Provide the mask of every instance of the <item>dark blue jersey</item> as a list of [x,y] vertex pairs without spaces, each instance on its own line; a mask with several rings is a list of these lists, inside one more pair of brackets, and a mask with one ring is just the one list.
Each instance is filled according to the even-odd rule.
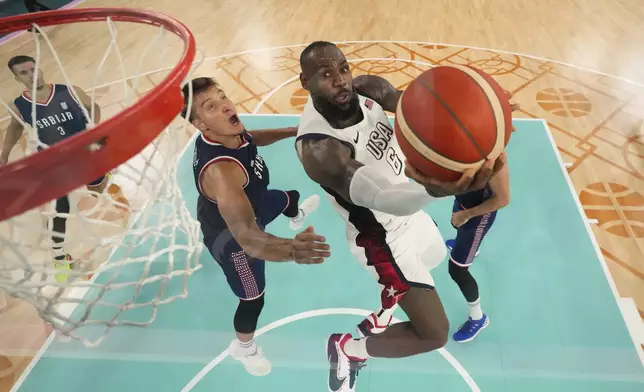
[[244,132],[240,137],[242,144],[237,148],[229,148],[208,139],[202,134],[196,138],[193,162],[193,168],[195,181],[199,194],[197,210],[197,216],[202,226],[204,237],[214,234],[226,229],[226,224],[219,211],[216,201],[209,199],[203,192],[201,185],[201,178],[206,169],[211,165],[217,162],[236,162],[246,175],[246,182],[244,190],[254,210],[256,216],[261,216],[265,196],[269,182],[269,171],[262,158],[258,153],[257,148],[248,132]]
[[488,183],[483,189],[456,196],[456,200],[460,205],[463,209],[467,209],[472,208],[481,204],[490,198],[493,194],[493,193]]
[[[39,140],[46,145],[52,145],[70,136],[85,130],[88,122],[82,110],[81,105],[73,95],[67,85],[57,84],[53,84],[50,96],[46,102],[36,102],[36,124]],[[24,93],[15,99],[14,103],[18,110],[24,122],[31,126],[33,124],[32,113],[32,109],[33,101]]]

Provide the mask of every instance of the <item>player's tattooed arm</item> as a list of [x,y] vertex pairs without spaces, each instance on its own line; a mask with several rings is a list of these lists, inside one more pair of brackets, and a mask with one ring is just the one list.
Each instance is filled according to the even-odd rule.
[[258,146],[266,146],[287,138],[294,137],[297,135],[298,127],[285,127],[287,128],[272,129],[268,129],[248,131],[253,139],[254,143]]
[[301,140],[297,142],[298,155],[308,176],[314,181],[323,186],[333,190],[346,200],[360,206],[398,216],[410,215],[422,209],[433,199],[422,186],[411,182],[393,183],[376,168],[365,166],[351,157],[351,150],[340,141],[329,137],[321,140]]
[[330,137],[319,140],[306,139],[298,141],[296,147],[301,161],[305,171],[311,179],[322,186],[329,188],[333,190],[346,200],[350,201],[350,185],[355,173],[363,164],[351,158],[351,150],[336,139]]
[[[94,124],[100,123],[101,115],[101,111],[100,107],[96,102],[92,105],[92,101],[85,91],[80,88],[76,86],[72,86],[72,87],[80,100],[82,104],[86,109],[89,115],[93,116],[93,120]],[[92,108],[93,106],[93,115],[92,112]]]
[[[2,149],[0,152],[0,165],[4,165],[8,163],[8,159],[13,147],[17,144],[21,137],[23,132],[24,128],[18,119],[13,115],[11,115],[11,119],[9,125],[6,130],[3,144]],[[9,105],[10,111],[16,115],[18,114],[18,110],[13,103]]]
[[402,94],[402,90],[397,90],[392,84],[382,77],[374,75],[361,75],[356,77],[353,82],[356,89],[359,94],[368,97],[372,99],[382,106],[383,109],[390,112],[395,112],[399,99]]
[[253,258],[269,261],[295,261],[302,264],[319,264],[326,258],[330,256],[329,248],[324,237],[316,234],[311,227],[300,233],[293,239],[282,238],[274,236],[261,230],[257,225],[253,208],[243,189],[247,178],[245,173],[236,163],[230,162],[215,163],[207,168],[201,180],[201,187],[205,195],[217,202],[219,210],[228,228],[235,239],[246,253]]

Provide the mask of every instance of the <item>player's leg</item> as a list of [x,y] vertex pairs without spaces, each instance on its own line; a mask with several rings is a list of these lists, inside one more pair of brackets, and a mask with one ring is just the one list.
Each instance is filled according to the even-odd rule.
[[[463,208],[457,200],[454,200],[453,207],[453,213],[457,212],[458,211],[463,210]],[[454,248],[455,243],[455,239],[448,239],[445,243],[447,247],[450,251]],[[477,250],[474,256],[474,257],[478,257],[480,253],[480,249],[478,250]]]
[[299,205],[300,196],[299,192],[295,190],[284,191],[278,190],[267,190],[259,220],[260,226],[265,227],[281,214],[289,218],[291,229],[298,230],[303,225],[304,221],[309,214],[316,210],[319,204],[319,195],[314,195],[306,199]]
[[447,343],[449,328],[449,323],[441,302],[435,290],[421,287],[409,287],[407,291],[398,302],[409,318],[409,321],[393,324],[380,334],[369,337],[354,339],[351,334],[332,334],[327,341],[327,356],[330,362],[329,383],[329,391],[341,391],[345,384],[350,391],[354,391],[356,378],[360,369],[364,366],[367,359],[372,357],[389,358],[399,358],[411,356],[435,350],[442,347]]
[[442,347],[447,343],[449,324],[441,301],[435,290],[422,287],[410,287],[399,301],[400,308],[407,314],[409,321],[390,325],[383,333],[366,338],[347,340],[344,346],[344,351],[348,356],[364,360],[370,357],[391,358],[398,358],[407,357],[431,351]]
[[394,313],[398,307],[397,303],[388,308],[382,308],[372,313],[359,323],[356,329],[360,337],[374,336],[383,332],[387,329],[391,322]]
[[[413,215],[408,223],[409,229],[403,234],[405,237],[404,241],[413,244],[415,249],[420,249],[419,254],[423,265],[430,271],[435,268],[445,259],[446,251],[441,234],[434,220],[423,210],[418,213]],[[382,308],[365,318],[357,327],[358,334],[362,337],[372,336],[384,332],[390,324],[393,314],[398,307],[398,304],[386,298],[381,298],[381,304]],[[366,265],[368,270],[373,274],[376,279],[380,280],[380,278],[375,270]],[[352,248],[352,250],[364,254],[363,248]],[[354,253],[359,260],[362,255]],[[386,287],[381,287],[381,292],[385,292]],[[406,248],[403,243],[402,248]],[[396,241],[397,244],[402,241]]]
[[254,337],[260,315],[264,305],[265,275],[265,261],[256,259],[251,259],[234,239],[228,229],[218,233],[204,233],[204,242],[212,255],[222,269],[233,293],[240,299],[233,320],[233,324],[237,337],[230,343],[229,350],[231,357],[241,362],[249,373],[256,376],[263,376],[270,373],[272,366],[265,356],[262,349],[255,342]]
[[56,200],[55,208],[56,214],[50,221],[50,229],[52,233],[52,238],[53,244],[52,248],[54,255],[54,260],[53,264],[55,268],[61,270],[55,276],[56,281],[60,283],[65,282],[69,276],[68,272],[72,267],[72,260],[70,255],[65,252],[63,244],[65,240],[66,231],[67,215],[70,211],[70,202],[68,196],[64,196],[61,198]]
[[429,215],[421,211],[411,217],[404,232],[398,233],[393,241],[388,241],[379,251],[377,247],[367,250],[368,265],[373,265],[383,289],[380,297],[384,308],[388,308],[396,301],[409,318],[409,322],[391,325],[383,332],[366,340],[364,344],[371,356],[384,357],[405,357],[433,350],[442,347],[447,340],[448,322],[441,302],[433,287],[433,280],[429,271],[439,265],[445,258],[447,252],[441,235],[436,225]]
[[450,253],[449,273],[454,282],[458,285],[469,306],[469,319],[459,327],[458,331],[454,333],[453,338],[456,342],[463,343],[471,341],[485,328],[489,325],[489,318],[482,310],[477,281],[470,272],[470,267],[485,236],[495,221],[496,211],[471,220],[459,228]]
[[355,339],[349,334],[332,334],[327,341],[327,356],[330,362],[329,383],[329,391],[340,391],[346,384],[349,391],[354,391],[357,374],[368,358],[374,357],[387,358],[398,358],[407,357],[435,350],[444,346],[448,340],[449,323],[441,302],[435,290],[422,287],[409,287],[407,291],[398,302],[409,318],[409,321],[393,324],[382,333],[374,336]]
[[[396,240],[389,242],[375,236],[371,238],[359,234],[355,244],[359,248],[363,248],[364,257],[358,258],[378,277],[378,281],[383,288],[381,295],[382,309],[390,309],[398,303],[408,316],[409,321],[393,324],[382,333],[372,336],[355,339],[349,334],[332,334],[327,341],[327,349],[331,370],[329,376],[329,386],[332,391],[346,381],[351,389],[356,373],[369,357],[396,358],[406,357],[438,349],[446,344],[448,336],[449,324],[441,302],[433,286],[433,280],[424,260],[430,258],[432,262],[426,264],[439,264],[433,259],[442,260],[446,253],[442,237],[420,230],[427,228],[416,220],[414,224],[410,224],[404,232],[399,233]],[[419,242],[418,237],[422,234],[426,237],[424,242]]]

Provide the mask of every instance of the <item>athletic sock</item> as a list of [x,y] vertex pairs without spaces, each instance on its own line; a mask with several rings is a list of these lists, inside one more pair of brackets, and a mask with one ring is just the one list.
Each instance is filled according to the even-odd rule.
[[288,196],[288,204],[282,214],[292,219],[298,219],[303,212],[299,209],[299,203],[300,195],[298,191],[294,190],[286,191],[285,192]]
[[473,302],[472,303],[468,302],[468,305],[470,309],[470,318],[473,320],[480,320],[483,318],[483,314],[482,309],[480,303],[480,298]]
[[241,349],[240,351],[245,355],[253,355],[257,351],[257,347],[253,338],[250,341],[246,342],[239,341],[239,345]]

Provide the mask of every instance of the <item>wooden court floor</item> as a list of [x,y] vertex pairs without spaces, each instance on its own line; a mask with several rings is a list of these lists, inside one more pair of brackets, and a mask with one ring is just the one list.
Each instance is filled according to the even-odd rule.
[[[149,8],[175,16],[187,25],[194,33],[205,60],[194,74],[216,76],[236,103],[240,112],[273,113],[299,113],[307,98],[297,81],[299,53],[307,42],[320,39],[342,42],[341,48],[352,62],[354,75],[364,73],[380,74],[401,89],[428,67],[444,64],[473,64],[494,76],[522,107],[515,117],[545,119],[548,123],[592,227],[620,296],[634,299],[640,315],[644,319],[644,52],[640,49],[644,38],[644,6],[640,0],[607,0],[579,1],[543,0],[489,1],[449,0],[429,2],[417,0],[366,1],[314,0],[303,2],[288,0],[263,1],[257,0],[229,1],[191,0],[189,7],[173,0],[87,0],[78,7],[132,7]],[[29,309],[14,299],[7,299],[0,314],[0,327],[7,332],[0,343],[5,350],[0,359],[0,391],[9,389],[49,332]],[[91,89],[93,73],[107,42],[104,28],[71,26],[47,30],[75,85]],[[134,58],[152,33],[123,29],[118,41],[124,57]],[[31,37],[25,34],[1,45],[0,62],[18,54],[33,54],[34,46]],[[22,91],[6,68],[0,72],[0,95],[10,101]],[[43,59],[43,70],[51,81],[60,82],[60,74],[51,60]],[[113,115],[123,106],[118,101],[98,98],[106,114]],[[119,77],[115,70],[107,69],[105,78],[114,81]],[[152,73],[142,90],[159,80]],[[177,43],[168,45],[170,54],[177,52]],[[23,325],[19,333],[10,326]]]

